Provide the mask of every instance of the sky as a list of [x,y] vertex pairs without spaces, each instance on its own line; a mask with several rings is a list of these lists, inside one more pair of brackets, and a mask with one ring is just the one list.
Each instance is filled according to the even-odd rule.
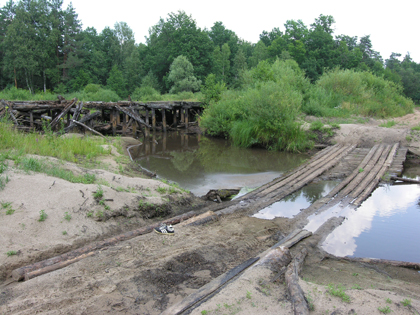
[[[116,22],[126,22],[135,34],[136,43],[144,42],[150,27],[158,23],[161,17],[166,19],[169,13],[181,10],[192,16],[200,28],[210,29],[216,21],[220,21],[229,29],[233,31],[241,38],[255,44],[263,30],[270,31],[275,27],[279,27],[284,32],[284,23],[288,20],[296,20],[300,19],[309,27],[320,14],[333,16],[336,22],[334,35],[345,35],[362,37],[369,34],[374,50],[379,51],[384,60],[389,58],[392,52],[400,53],[404,57],[408,51],[415,62],[420,63],[420,49],[417,0],[402,0],[395,2],[364,0],[354,0],[350,2],[323,0],[299,0],[295,1],[275,0],[265,0],[246,2],[220,0],[206,1],[187,0],[135,1],[124,0],[112,1],[72,0],[73,6],[78,14],[84,28],[93,27],[100,33],[105,26],[113,27]],[[64,0],[63,9],[69,4],[71,0]],[[7,0],[0,0],[2,7]]]

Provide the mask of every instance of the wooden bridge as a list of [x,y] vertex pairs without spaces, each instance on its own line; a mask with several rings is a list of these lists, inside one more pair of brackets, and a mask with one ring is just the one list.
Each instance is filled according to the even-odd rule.
[[382,144],[369,148],[358,148],[354,145],[336,145],[328,147],[315,155],[308,161],[296,169],[285,175],[276,179],[241,197],[226,203],[211,206],[208,210],[217,211],[221,214],[226,213],[231,213],[240,209],[251,214],[255,213],[286,197],[316,179],[324,177],[330,178],[345,177],[328,195],[318,200],[307,209],[298,214],[293,220],[297,221],[307,217],[315,212],[325,210],[339,203],[343,203],[347,205],[359,206],[372,192],[377,186],[381,180],[389,181],[391,177],[400,175],[403,169],[403,164],[406,158],[407,149],[399,147],[398,143],[391,145]]
[[146,137],[151,131],[160,130],[164,132],[172,128],[187,128],[191,125],[196,123],[196,117],[203,111],[202,102],[172,101],[146,102],[148,103],[126,101],[116,102],[80,102],[76,99],[66,100],[60,97],[58,101],[0,101],[0,118],[7,115],[19,129],[28,131],[33,130],[41,130],[46,122],[53,130],[61,128],[67,133],[77,126],[84,128],[96,133],[114,135],[118,134],[136,137],[140,130]]

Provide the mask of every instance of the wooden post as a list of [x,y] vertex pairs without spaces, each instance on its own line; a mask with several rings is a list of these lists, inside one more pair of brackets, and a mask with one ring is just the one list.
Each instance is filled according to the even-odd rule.
[[152,154],[154,155],[156,152],[156,147],[157,143],[156,139],[156,135],[157,134],[153,133],[152,144]]
[[161,110],[162,116],[162,122],[163,128],[163,132],[166,132],[167,130],[166,115],[166,110],[164,109]]
[[115,109],[111,109],[111,115],[110,113],[111,117],[112,131],[113,136],[117,135],[116,134],[117,119],[116,117],[117,111]]
[[126,135],[127,131],[128,116],[124,113],[123,114],[123,126],[122,131],[124,136]]
[[120,114],[121,114],[119,110],[115,110],[117,119],[116,118],[117,124],[117,125],[121,123]]
[[34,112],[30,111],[30,127],[33,128],[34,126],[33,113]]
[[189,129],[188,128],[189,120],[189,113],[188,108],[185,108],[185,128]]
[[185,122],[184,115],[184,108],[182,108],[180,109],[181,113],[181,123],[184,123]]
[[[147,124],[149,124],[149,111],[146,107],[145,119]],[[146,127],[145,128],[145,132],[146,138],[148,138],[150,133],[150,128]]]
[[177,124],[177,111],[175,108],[173,111],[173,124],[176,128]]
[[156,109],[152,108],[152,127],[154,132],[156,129],[156,119],[155,110]]
[[105,110],[103,107],[101,110],[101,120],[104,121],[105,121]]

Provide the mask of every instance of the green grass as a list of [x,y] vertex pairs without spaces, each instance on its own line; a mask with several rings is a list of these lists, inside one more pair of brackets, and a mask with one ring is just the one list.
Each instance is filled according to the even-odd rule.
[[420,130],[420,124],[419,124],[416,126],[411,128],[411,130],[418,131]]
[[400,302],[405,306],[411,306],[411,301],[412,303],[411,299],[405,299],[402,301]]
[[387,298],[386,301],[386,303],[391,304],[392,304],[392,300],[389,298]]
[[388,121],[379,125],[379,127],[391,128],[392,127],[397,124],[396,123],[394,120],[389,120],[391,121]]
[[166,188],[160,186],[155,190],[161,194],[165,194],[167,192]]
[[382,313],[387,314],[391,312],[391,308],[390,310],[389,306],[385,306],[387,307],[378,307],[378,310]]
[[11,250],[13,251],[9,251],[5,254],[9,257],[15,255],[17,255],[17,251]]
[[360,285],[356,284],[352,286],[352,289],[361,290],[362,290],[362,287]]
[[3,141],[0,141],[0,152],[13,151],[13,153],[9,153],[10,157],[17,156],[22,156],[26,154],[33,154],[43,156],[49,156],[72,162],[81,162],[87,160],[92,160],[101,155],[110,154],[110,150],[104,149],[99,145],[108,144],[107,140],[99,137],[86,137],[80,138],[76,137],[62,138],[47,129],[43,135],[37,132],[27,133],[23,133],[18,131],[13,128],[12,124],[4,120],[0,120],[0,137]]
[[68,170],[63,169],[58,163],[52,163],[46,159],[29,157],[25,156],[21,157],[17,156],[15,160],[15,165],[19,168],[27,172],[37,172],[46,174],[50,176],[60,178],[70,182],[75,183],[92,184],[96,182],[96,177],[94,174],[90,174],[86,173],[82,175],[76,175],[72,172]]
[[97,188],[98,189],[94,192],[93,197],[96,199],[101,199],[103,197],[104,193],[103,189],[102,189],[101,185],[98,185]]
[[62,235],[67,235],[67,231],[62,231]]
[[38,221],[43,222],[41,221],[45,221],[48,216],[45,212],[45,210],[41,210],[40,212],[40,216],[38,220]]
[[11,208],[7,210],[6,211],[6,215],[12,215],[15,211],[15,210]]
[[72,217],[71,216],[68,212],[65,212],[64,219],[68,221],[70,221]]
[[329,284],[328,287],[328,293],[334,296],[341,298],[342,301],[348,303],[350,303],[350,297],[344,292],[345,288],[344,287],[340,285],[334,286],[333,284]]

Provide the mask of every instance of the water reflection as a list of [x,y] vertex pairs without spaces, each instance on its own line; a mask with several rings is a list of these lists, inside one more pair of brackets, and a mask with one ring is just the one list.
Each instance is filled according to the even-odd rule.
[[344,215],[346,219],[343,224],[334,230],[327,238],[322,246],[324,250],[338,256],[368,257],[416,262],[420,262],[420,243],[416,241],[420,236],[418,225],[420,221],[420,208],[418,204],[420,197],[420,185],[396,185],[392,186],[379,187],[374,191],[371,197],[355,210],[348,208],[337,211],[336,215]]
[[253,216],[262,219],[272,219],[276,217],[284,217],[291,218],[300,212],[300,210],[305,209],[311,205],[312,203],[328,194],[333,188],[337,185],[338,181],[321,181],[323,182],[313,183],[308,185],[299,190],[280,201],[273,204],[266,208],[261,210]]
[[184,188],[189,190],[197,195],[204,195],[211,189],[257,187],[279,176],[283,173],[301,164],[308,157],[301,154],[293,154],[281,152],[275,152],[259,149],[245,149],[232,147],[227,140],[210,138],[198,135],[193,135],[182,132],[173,132],[164,134],[154,134],[152,141],[130,149],[130,153],[133,159],[143,167],[154,172],[159,176],[178,183]]

